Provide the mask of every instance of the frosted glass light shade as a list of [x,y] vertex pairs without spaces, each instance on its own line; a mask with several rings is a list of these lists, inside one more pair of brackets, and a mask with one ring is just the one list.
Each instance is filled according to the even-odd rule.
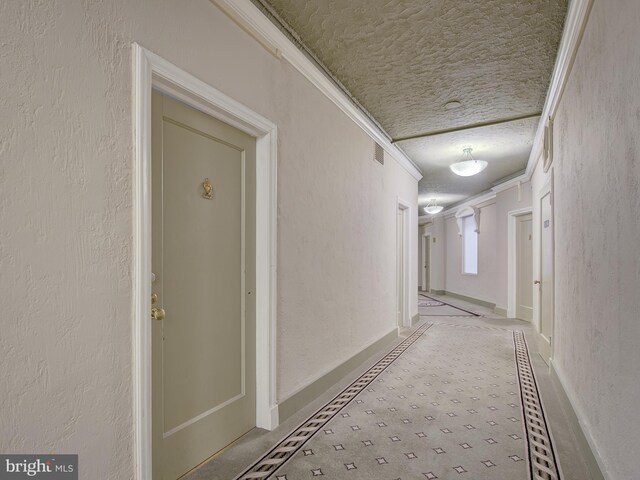
[[478,174],[486,168],[488,164],[486,161],[472,159],[474,160],[468,160],[455,163],[450,165],[450,168],[452,172],[460,176],[472,176]]
[[443,209],[445,207],[441,206],[434,205],[432,206],[428,206],[424,208],[424,211],[428,214],[435,214],[440,213]]

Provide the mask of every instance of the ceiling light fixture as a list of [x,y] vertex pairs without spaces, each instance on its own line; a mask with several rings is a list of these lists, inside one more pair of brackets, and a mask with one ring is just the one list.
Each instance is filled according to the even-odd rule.
[[425,206],[424,211],[428,214],[434,215],[441,212],[442,211],[444,207],[442,206],[438,206],[435,197],[428,202],[426,208]]
[[486,161],[474,159],[471,153],[472,148],[465,148],[463,151],[463,160],[450,165],[451,171],[457,175],[466,177],[476,175],[485,169],[488,164]]
[[456,109],[461,107],[462,105],[460,101],[458,100],[451,100],[444,104],[444,109],[447,110],[447,111]]

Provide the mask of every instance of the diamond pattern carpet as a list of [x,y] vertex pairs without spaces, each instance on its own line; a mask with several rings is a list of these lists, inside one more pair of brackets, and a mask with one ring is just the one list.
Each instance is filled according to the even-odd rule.
[[299,480],[320,477],[335,479],[399,480],[418,479],[560,479],[560,473],[522,332],[494,327],[449,324],[443,323],[424,324],[349,386],[300,425],[236,478],[244,480],[255,479]]

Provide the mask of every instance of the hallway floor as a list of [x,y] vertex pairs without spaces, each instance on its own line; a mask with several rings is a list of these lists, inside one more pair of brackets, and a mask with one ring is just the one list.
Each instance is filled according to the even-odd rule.
[[221,480],[270,478],[280,480],[293,480],[320,477],[335,479],[502,479],[552,478],[590,480],[573,435],[549,378],[547,367],[536,352],[533,330],[528,323],[498,316],[485,308],[455,299],[430,294],[419,298],[421,320],[409,333],[369,360],[320,398],[271,432],[255,429],[208,462],[185,477],[190,480],[215,479]]

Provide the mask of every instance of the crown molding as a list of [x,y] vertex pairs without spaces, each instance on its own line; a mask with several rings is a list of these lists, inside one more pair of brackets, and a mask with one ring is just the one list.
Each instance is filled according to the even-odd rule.
[[520,175],[492,187],[490,192],[469,198],[461,203],[444,210],[441,215],[451,216],[458,210],[467,206],[478,205],[495,197],[497,193],[504,191],[515,186],[519,183],[524,183],[530,181],[537,164],[543,153],[543,137],[545,124],[549,117],[554,117],[573,66],[594,0],[572,0],[569,5],[565,24],[542,115],[535,134],[534,141],[525,172]]
[[536,132],[525,172],[520,175],[492,187],[490,192],[469,198],[463,202],[452,207],[446,209],[440,214],[450,216],[458,210],[467,206],[477,205],[493,198],[499,193],[515,186],[519,183],[524,183],[530,181],[537,164],[543,153],[543,138],[545,125],[548,118],[553,118],[560,102],[574,62],[588,19],[594,0],[572,0],[569,5],[565,24],[544,107]]
[[465,208],[473,207],[480,208],[481,204],[485,203],[496,198],[496,192],[490,189],[490,191],[479,194],[464,201],[448,208],[439,214],[440,215],[446,218],[453,216],[455,216],[457,212]]
[[[244,30],[277,58],[284,58],[372,138],[382,146],[387,153],[417,180],[422,179],[422,173],[403,151],[391,143],[388,137],[352,103],[350,99],[267,18],[260,11],[250,0],[210,0]],[[549,117],[554,117],[572,68],[594,0],[572,0],[569,4],[565,25],[540,121],[538,125],[525,174],[493,187],[491,193],[502,191],[515,185],[518,181],[523,182],[529,181],[542,154],[544,126]],[[473,198],[459,206],[469,203],[478,203]]]
[[529,180],[530,179],[542,155],[544,130],[548,118],[554,118],[564,90],[572,69],[593,4],[594,0],[570,0],[562,36],[543,110],[537,129],[525,174]]
[[524,173],[518,176],[498,184],[490,189],[495,193],[499,193],[501,192],[517,186],[518,185],[530,181],[531,177]]
[[381,145],[388,154],[414,178],[419,181],[423,176],[421,171],[401,149],[391,143],[387,135],[383,132],[362,112],[355,106],[345,93],[341,90],[275,25],[249,0],[209,0],[219,8],[240,27],[277,58],[286,60],[374,140]]

